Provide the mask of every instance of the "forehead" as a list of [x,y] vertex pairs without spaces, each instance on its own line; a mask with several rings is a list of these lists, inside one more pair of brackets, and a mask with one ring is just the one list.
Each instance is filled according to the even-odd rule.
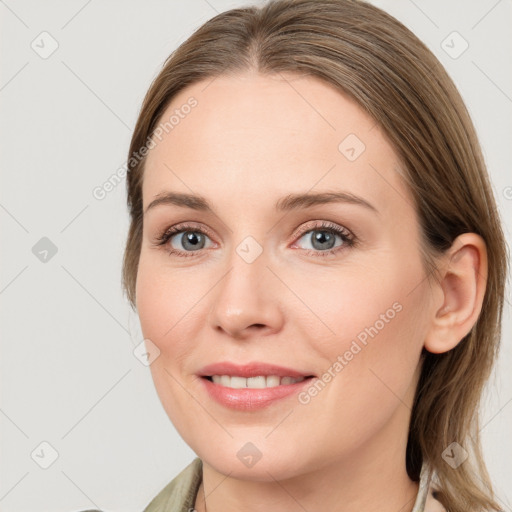
[[396,203],[397,195],[407,196],[408,192],[399,177],[396,154],[373,119],[352,100],[333,86],[315,78],[287,74],[266,76],[253,73],[246,73],[236,76],[221,76],[193,84],[177,94],[160,119],[160,137],[154,139],[156,145],[149,151],[146,162],[143,189],[144,208],[159,192],[172,190],[203,195],[213,201],[234,200],[233,191],[242,196],[241,206],[252,201],[261,204],[263,196],[275,195],[274,199],[293,192],[304,192],[311,190],[343,189],[365,197],[385,210],[390,200]]

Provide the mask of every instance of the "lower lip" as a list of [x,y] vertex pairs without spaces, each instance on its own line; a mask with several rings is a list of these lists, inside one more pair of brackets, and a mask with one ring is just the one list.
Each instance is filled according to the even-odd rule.
[[310,377],[296,383],[265,388],[242,388],[236,389],[216,384],[206,378],[202,377],[201,380],[211,398],[228,408],[247,411],[262,409],[276,402],[281,399],[288,397],[297,393],[303,388],[310,385],[312,378]]

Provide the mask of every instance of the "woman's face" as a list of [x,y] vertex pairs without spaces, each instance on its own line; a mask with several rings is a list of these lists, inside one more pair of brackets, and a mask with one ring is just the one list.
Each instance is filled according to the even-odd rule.
[[[162,124],[174,116],[165,129],[159,129],[147,157],[143,186],[144,226],[136,289],[137,305],[144,337],[161,352],[151,365],[154,383],[167,414],[185,441],[203,460],[222,474],[271,481],[271,474],[286,478],[337,462],[360,462],[405,454],[410,409],[417,380],[419,359],[433,302],[420,257],[419,227],[411,196],[398,174],[398,159],[376,124],[353,101],[319,79],[304,77],[263,76],[247,73],[236,77],[223,76],[189,86],[178,94],[162,116]],[[205,376],[217,375],[262,376],[248,382],[260,389],[233,389],[247,384],[242,378],[210,382]],[[281,366],[281,370],[263,367],[206,369],[210,365],[227,362],[242,366],[258,363]],[[200,200],[175,197],[148,205],[169,193],[199,196]],[[172,227],[184,230],[171,235],[159,245],[158,238]],[[306,376],[300,383],[276,378],[286,376]]]

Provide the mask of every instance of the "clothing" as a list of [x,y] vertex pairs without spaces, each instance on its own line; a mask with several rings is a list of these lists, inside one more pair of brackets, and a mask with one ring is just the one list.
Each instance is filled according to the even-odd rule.
[[[166,485],[156,497],[150,502],[143,512],[193,512],[198,490],[202,480],[202,460],[197,456],[193,461],[178,474],[170,483]],[[426,465],[424,464],[421,471],[419,485],[419,489],[412,512],[446,512],[445,508],[435,498],[435,489],[431,481],[431,474]]]

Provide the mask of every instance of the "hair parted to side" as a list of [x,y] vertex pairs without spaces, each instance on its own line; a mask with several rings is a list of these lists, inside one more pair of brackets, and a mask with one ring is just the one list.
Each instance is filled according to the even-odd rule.
[[[152,135],[162,114],[176,94],[190,84],[218,76],[253,71],[267,75],[288,72],[316,77],[336,87],[356,101],[380,126],[400,158],[406,181],[413,195],[423,238],[422,255],[428,277],[436,277],[435,257],[450,247],[457,236],[466,232],[478,233],[485,240],[488,253],[488,278],[481,314],[470,333],[451,351],[439,354],[424,352],[422,370],[411,415],[406,462],[409,477],[418,480],[422,462],[426,460],[437,476],[440,488],[439,499],[450,512],[499,510],[481,452],[478,413],[481,397],[499,348],[505,287],[508,271],[508,253],[495,200],[474,126],[461,97],[450,77],[435,56],[414,34],[392,16],[372,5],[359,0],[270,0],[264,6],[240,8],[221,13],[205,23],[170,55],[146,95],[134,131],[128,155],[127,200],[131,219],[123,263],[123,285],[132,308],[136,309],[135,291],[143,228],[142,193],[145,158],[133,158]],[[442,451],[456,440],[471,456],[455,470],[442,459]]]

